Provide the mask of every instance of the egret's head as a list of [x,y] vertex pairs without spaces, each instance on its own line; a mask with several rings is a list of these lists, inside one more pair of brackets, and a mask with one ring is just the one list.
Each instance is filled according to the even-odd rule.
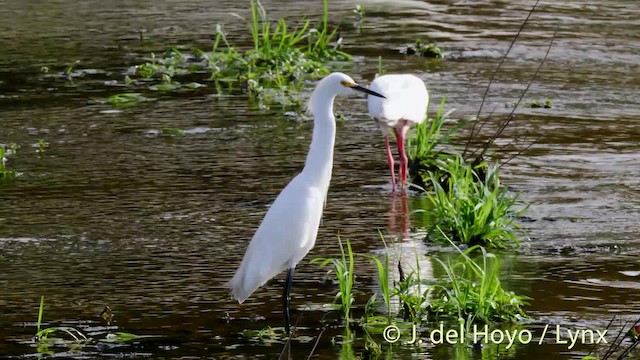
[[359,91],[374,96],[385,98],[384,96],[359,85],[349,76],[343,73],[335,72],[328,75],[318,83],[310,99],[308,106],[308,110],[313,111],[313,105],[323,101],[330,101],[337,95],[343,95],[352,93],[354,91]]

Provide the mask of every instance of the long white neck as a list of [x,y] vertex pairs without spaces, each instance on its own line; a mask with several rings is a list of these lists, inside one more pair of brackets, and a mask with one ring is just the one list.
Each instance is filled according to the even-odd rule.
[[304,168],[302,173],[313,183],[327,190],[328,188],[332,173],[334,145],[335,141],[336,127],[335,118],[333,114],[333,107],[334,97],[330,97],[329,101],[323,102],[315,103],[311,109],[314,119],[314,126],[311,144],[307,157]]

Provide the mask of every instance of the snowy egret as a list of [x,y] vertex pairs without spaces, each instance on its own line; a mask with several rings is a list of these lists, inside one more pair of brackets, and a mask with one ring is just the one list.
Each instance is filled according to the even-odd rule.
[[287,278],[283,296],[283,300],[286,332],[290,335],[289,304],[294,268],[314,246],[332,172],[336,126],[333,108],[335,96],[356,90],[378,97],[383,96],[356,84],[350,77],[342,73],[332,73],[320,81],[313,92],[308,104],[308,110],[314,117],[313,135],[304,168],[282,191],[271,206],[250,242],[240,266],[228,284],[233,297],[242,303],[259,287],[281,272],[287,269]]
[[383,95],[386,98],[368,97],[368,105],[369,115],[377,122],[384,134],[388,167],[391,173],[392,185],[395,192],[396,184],[394,162],[389,143],[389,128],[392,128],[396,136],[397,146],[400,158],[399,172],[402,190],[406,185],[407,179],[408,161],[405,148],[406,135],[410,126],[421,123],[425,120],[429,99],[428,91],[423,81],[414,75],[406,74],[390,74],[377,77],[371,84],[370,89]]

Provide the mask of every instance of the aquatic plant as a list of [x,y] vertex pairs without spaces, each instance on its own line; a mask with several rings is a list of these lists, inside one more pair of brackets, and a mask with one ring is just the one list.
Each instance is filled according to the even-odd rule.
[[[321,19],[315,25],[309,20],[304,20],[294,28],[284,18],[274,22],[268,19],[266,12],[259,0],[251,0],[250,7],[251,17],[248,24],[248,30],[251,35],[252,47],[247,49],[239,49],[230,44],[221,26],[216,27],[215,38],[211,50],[171,48],[161,56],[151,55],[145,63],[131,67],[127,76],[139,76],[138,82],[129,78],[129,86],[152,84],[147,88],[154,91],[173,91],[187,89],[196,89],[207,85],[197,82],[183,84],[175,78],[208,74],[208,80],[217,92],[244,91],[262,109],[274,104],[301,110],[303,101],[301,93],[306,81],[319,79],[330,73],[327,62],[347,62],[351,60],[351,56],[340,50],[340,41],[335,42],[338,28],[330,29],[328,22],[328,0],[323,0],[323,13]],[[117,104],[122,99],[114,99],[108,103]]]
[[502,186],[499,179],[499,166],[495,164],[481,164],[475,166],[465,163],[462,157],[458,156],[452,159],[441,161],[439,167],[445,173],[431,172],[430,178],[434,192],[426,195],[434,207],[428,210],[433,219],[433,225],[428,235],[429,239],[440,239],[442,233],[454,240],[465,244],[504,248],[519,244],[516,230],[520,229],[520,225],[514,220],[527,209],[515,210],[518,200],[518,194],[513,195],[509,193],[507,188]]
[[16,178],[16,172],[13,170],[9,170],[6,165],[7,160],[6,156],[8,153],[7,149],[10,149],[12,155],[15,155],[17,150],[17,144],[12,144],[6,149],[4,145],[0,144],[0,182],[12,180]]
[[356,18],[357,21],[359,21],[363,19],[365,14],[365,10],[363,5],[359,4],[356,4],[355,8],[352,11],[352,12]]
[[346,241],[346,253],[340,238],[338,238],[341,252],[341,258],[317,258],[312,260],[312,264],[319,262],[322,267],[332,264],[334,268],[335,275],[338,282],[340,291],[336,295],[336,299],[340,299],[340,304],[344,320],[348,322],[351,317],[350,312],[354,299],[352,290],[355,281],[354,266],[354,254],[349,240]]
[[552,104],[551,100],[547,97],[545,97],[545,98],[541,100],[539,99],[535,99],[530,102],[532,103],[527,104],[523,104],[524,107],[537,108],[551,108]]
[[163,135],[179,136],[183,136],[184,134],[184,130],[179,128],[170,128],[166,127],[161,129],[160,133]]
[[394,295],[397,296],[400,304],[402,318],[406,321],[410,321],[413,323],[418,323],[423,319],[426,314],[426,307],[430,302],[430,297],[429,293],[430,287],[423,284],[419,274],[419,263],[416,257],[416,264],[417,270],[405,274],[400,263],[398,263],[398,268],[400,277],[393,290]]
[[[65,352],[72,351],[82,350],[85,346],[93,344],[97,347],[99,343],[125,343],[150,336],[142,336],[127,332],[122,332],[118,331],[112,332],[108,332],[101,338],[96,339],[86,335],[82,331],[77,328],[69,326],[56,326],[43,328],[43,320],[45,300],[45,296],[43,294],[40,299],[37,323],[37,331],[33,339],[37,344],[37,351],[41,354],[55,354],[49,348],[50,346],[63,347]],[[109,325],[113,316],[111,309],[107,306],[101,315],[105,322]],[[95,336],[97,334],[94,327],[91,334]]]
[[[392,317],[391,310],[391,299],[392,295],[390,286],[389,285],[389,255],[387,250],[384,254],[384,262],[380,261],[377,257],[369,255],[363,255],[376,265],[379,286],[387,312],[388,322],[389,323]],[[365,308],[369,307],[371,309],[377,304],[375,293],[370,299]],[[387,249],[386,243],[382,234],[379,231],[380,238],[385,246],[385,250]]]
[[[445,262],[437,258],[435,259],[446,273],[445,277],[432,287],[432,298],[429,311],[433,317],[457,315],[457,319],[464,319],[468,324],[476,322],[489,323],[495,321],[516,321],[527,316],[522,308],[529,298],[504,290],[499,279],[499,262],[496,255],[488,252],[482,247],[477,245],[463,251],[449,240],[451,244],[455,246],[460,255],[457,262]],[[470,255],[478,251],[482,252],[480,261],[473,260]]]
[[117,106],[132,105],[141,102],[145,101],[149,101],[150,99],[146,97],[139,93],[122,93],[109,96],[106,100],[106,102],[113,106]]
[[425,121],[415,126],[414,131],[410,132],[407,141],[406,147],[409,160],[409,173],[410,181],[418,188],[425,190],[430,189],[430,172],[441,172],[440,166],[442,162],[455,157],[455,155],[437,148],[447,144],[450,138],[461,128],[467,123],[462,121],[445,130],[444,128],[446,123],[450,122],[449,117],[453,109],[445,113],[446,97],[443,97],[437,112],[434,118],[429,118]]
[[444,54],[443,50],[434,43],[423,44],[420,39],[416,39],[415,43],[406,45],[405,47],[400,50],[400,52],[409,55],[415,55],[424,57],[435,58],[443,58]]
[[85,341],[89,339],[81,332],[77,328],[62,326],[64,327],[50,327],[42,329],[41,328],[44,310],[44,300],[46,296],[42,295],[40,301],[39,309],[38,314],[37,331],[35,335],[35,340],[39,343],[46,343],[49,339],[49,335],[58,332],[63,333],[71,337],[75,342]]
[[38,143],[38,148],[36,151],[39,157],[40,155],[40,157],[44,156],[45,151],[49,144],[47,143],[42,139],[40,139]]

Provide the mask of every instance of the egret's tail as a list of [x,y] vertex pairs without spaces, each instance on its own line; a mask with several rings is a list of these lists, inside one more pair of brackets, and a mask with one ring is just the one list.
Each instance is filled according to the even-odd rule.
[[242,304],[251,294],[270,279],[287,268],[284,264],[280,266],[268,266],[258,261],[252,261],[249,259],[245,258],[231,280],[226,284],[230,289],[230,294]]
[[255,282],[245,281],[244,271],[243,267],[240,267],[234,276],[226,285],[230,288],[230,292],[233,298],[237,300],[239,303],[243,303],[261,284],[255,284]]

